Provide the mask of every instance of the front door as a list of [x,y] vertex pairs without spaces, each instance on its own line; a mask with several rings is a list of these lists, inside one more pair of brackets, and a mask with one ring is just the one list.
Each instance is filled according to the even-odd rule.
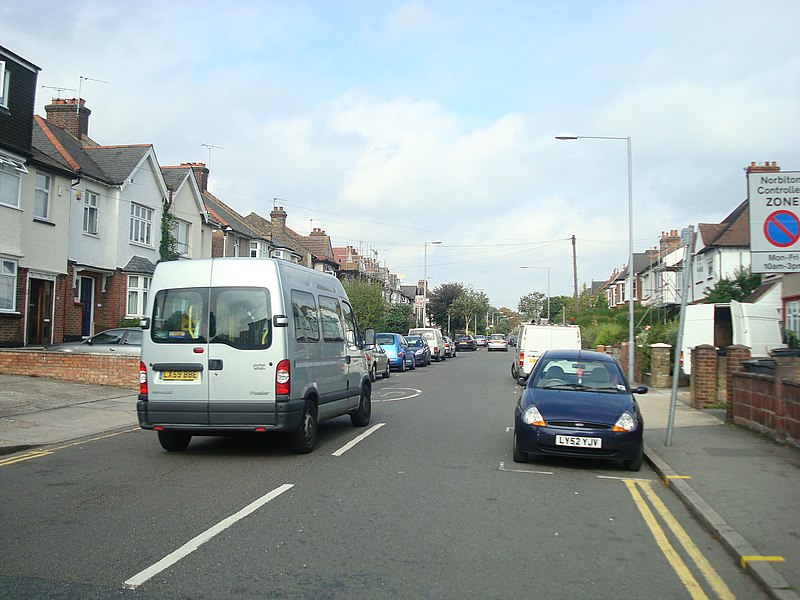
[[29,293],[27,323],[27,344],[37,346],[51,344],[52,325],[51,321],[52,315],[53,281],[32,278],[29,280],[30,286]]
[[86,338],[91,337],[91,330],[93,309],[94,288],[95,280],[90,277],[80,277],[80,301],[82,314],[81,319],[81,337]]

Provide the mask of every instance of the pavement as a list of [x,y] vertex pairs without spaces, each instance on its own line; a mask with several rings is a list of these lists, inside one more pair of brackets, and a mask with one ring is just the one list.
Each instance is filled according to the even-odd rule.
[[[758,434],[724,422],[724,410],[696,410],[691,407],[688,388],[678,388],[669,446],[667,440],[673,390],[654,388],[637,397],[645,420],[645,453],[647,461],[711,534],[719,540],[737,562],[772,598],[799,600],[800,582],[800,450],[778,444]],[[42,447],[137,426],[135,390],[124,388],[68,382],[56,379],[0,374],[0,456],[0,467]]]

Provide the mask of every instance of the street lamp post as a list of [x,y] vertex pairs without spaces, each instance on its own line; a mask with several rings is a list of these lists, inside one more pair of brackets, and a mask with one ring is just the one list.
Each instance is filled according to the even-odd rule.
[[633,385],[634,371],[634,282],[633,247],[633,205],[632,182],[632,156],[631,137],[563,135],[555,138],[559,140],[595,139],[612,140],[625,140],[627,145],[628,189],[628,229],[629,241],[628,274],[629,322],[628,379]]
[[551,319],[550,308],[550,267],[532,266],[521,266],[520,269],[545,269],[547,272],[547,313],[548,323]]
[[423,288],[422,311],[422,327],[427,327],[426,307],[427,303],[427,244],[437,245],[443,243],[440,241],[426,241],[424,244],[424,269]]

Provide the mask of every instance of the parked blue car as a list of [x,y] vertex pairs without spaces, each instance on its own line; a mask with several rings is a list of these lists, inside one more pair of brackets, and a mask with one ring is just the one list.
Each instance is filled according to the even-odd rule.
[[403,335],[395,333],[376,333],[376,343],[382,347],[386,352],[389,362],[390,368],[402,372],[407,369],[415,369],[415,360],[413,351],[409,347]]

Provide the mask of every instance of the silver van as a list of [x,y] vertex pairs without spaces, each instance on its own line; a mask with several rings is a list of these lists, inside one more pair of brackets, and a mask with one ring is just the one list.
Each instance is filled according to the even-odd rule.
[[[292,451],[309,454],[316,444],[318,421],[347,414],[355,427],[368,426],[371,415],[371,384],[362,342],[353,310],[341,283],[336,277],[279,259],[217,258],[158,263],[152,280],[147,312],[140,325],[144,331],[140,368],[140,388],[136,410],[141,428],[157,431],[160,444],[168,451],[185,450],[193,435],[224,435],[265,432],[286,432]],[[364,331],[365,343],[374,343],[374,330]]]

